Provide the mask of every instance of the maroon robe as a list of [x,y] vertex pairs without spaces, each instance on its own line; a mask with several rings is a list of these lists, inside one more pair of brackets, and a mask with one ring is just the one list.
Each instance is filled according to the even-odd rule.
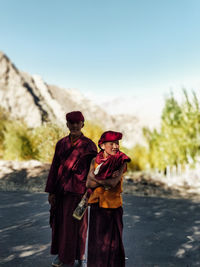
[[122,166],[124,162],[130,162],[131,160],[127,155],[120,151],[118,151],[115,155],[111,155],[107,158],[104,158],[104,152],[102,149],[97,155],[96,160],[97,164],[99,164],[103,163],[100,168],[98,174],[96,175],[95,176],[96,179],[101,180],[107,179],[112,177],[113,172],[119,170],[121,166]]
[[122,219],[123,211],[122,207],[112,209],[110,208],[100,208],[98,204],[91,204],[90,218],[89,229],[88,250],[88,254],[87,267],[125,267],[125,254],[122,239],[123,220]]
[[96,145],[88,138],[82,135],[73,146],[69,136],[63,138],[57,143],[54,156],[47,181],[45,192],[56,194],[56,202],[55,206],[51,206],[50,215],[50,224],[52,228],[52,235],[51,254],[58,254],[61,261],[66,264],[73,265],[75,260],[83,257],[85,249],[85,244],[87,228],[87,212],[81,221],[74,219],[72,215],[86,189],[85,185],[87,176],[92,158],[96,156],[97,150]]

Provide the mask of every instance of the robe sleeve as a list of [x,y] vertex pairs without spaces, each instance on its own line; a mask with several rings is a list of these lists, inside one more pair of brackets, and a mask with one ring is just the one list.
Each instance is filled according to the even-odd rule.
[[87,146],[86,149],[87,153],[93,156],[91,156],[92,158],[96,157],[97,153],[97,148],[94,142],[90,140],[90,141]]
[[54,156],[52,162],[49,173],[46,184],[45,191],[45,192],[52,193],[56,193],[56,186],[57,182],[58,170],[60,165],[59,148],[60,150],[59,141],[56,145]]

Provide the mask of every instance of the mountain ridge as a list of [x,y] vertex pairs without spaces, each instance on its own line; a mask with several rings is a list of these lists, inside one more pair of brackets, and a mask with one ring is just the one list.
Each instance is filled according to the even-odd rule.
[[0,51],[0,96],[1,106],[7,110],[15,118],[23,118],[29,127],[36,127],[48,121],[65,126],[65,114],[73,110],[81,110],[83,113],[86,119],[102,126],[106,130],[111,130],[121,131],[124,135],[124,140],[123,144],[128,147],[142,142],[142,127],[137,117],[132,115],[123,114],[115,116],[113,115],[109,115],[102,107],[95,104],[89,99],[84,96],[81,92],[75,89],[64,89],[54,85],[50,85],[44,81],[39,75],[31,75],[25,72],[20,71],[11,61],[6,54]]

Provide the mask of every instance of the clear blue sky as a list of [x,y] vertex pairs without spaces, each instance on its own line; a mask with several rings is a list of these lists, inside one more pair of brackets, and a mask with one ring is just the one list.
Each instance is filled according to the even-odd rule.
[[200,0],[70,0],[0,0],[0,50],[6,53],[18,68],[31,74],[40,74],[46,82],[68,88],[76,88],[86,94],[91,93],[109,98],[125,94],[136,96],[155,96],[162,95],[171,89],[178,90],[182,87],[199,90],[200,83]]

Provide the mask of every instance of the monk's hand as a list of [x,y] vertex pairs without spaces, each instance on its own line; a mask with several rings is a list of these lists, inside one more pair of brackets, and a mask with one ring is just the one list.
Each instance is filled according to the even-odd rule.
[[54,206],[56,202],[56,196],[57,195],[53,194],[50,193],[48,197],[48,201],[51,206]]
[[112,175],[112,178],[117,178],[115,177],[119,176],[119,170],[115,171],[114,171]]

